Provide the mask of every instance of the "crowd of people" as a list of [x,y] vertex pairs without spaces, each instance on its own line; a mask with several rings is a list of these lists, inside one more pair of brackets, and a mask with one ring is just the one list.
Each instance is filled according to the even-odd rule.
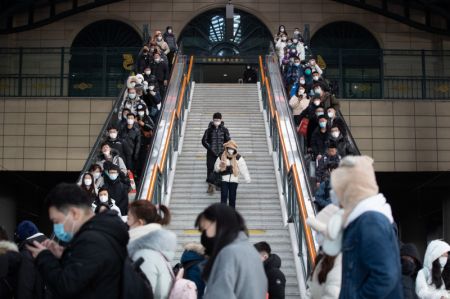
[[176,39],[172,27],[168,26],[164,34],[160,31],[156,31],[141,50],[135,68],[136,73],[128,77],[126,84],[126,89],[117,115],[114,116],[110,123],[100,146],[100,150],[88,172],[84,173],[79,183],[82,188],[91,197],[93,210],[98,212],[102,207],[116,210],[121,215],[127,215],[128,204],[131,192],[135,191],[136,186],[140,181],[148,152],[150,148],[163,104],[172,64],[178,49]]

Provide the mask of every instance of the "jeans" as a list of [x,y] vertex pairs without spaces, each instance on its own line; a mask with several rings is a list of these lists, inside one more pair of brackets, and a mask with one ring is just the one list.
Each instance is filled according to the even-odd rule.
[[226,182],[222,181],[221,190],[221,203],[226,204],[227,204],[227,199],[229,196],[229,206],[233,208],[235,208],[236,199],[236,195],[238,186],[238,183],[230,182]]

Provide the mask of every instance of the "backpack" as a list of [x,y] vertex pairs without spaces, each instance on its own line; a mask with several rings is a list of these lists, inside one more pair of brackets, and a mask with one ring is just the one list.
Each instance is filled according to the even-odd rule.
[[184,269],[180,267],[176,277],[172,269],[172,268],[165,256],[161,253],[162,256],[171,275],[173,280],[173,284],[169,293],[168,299],[197,299],[197,288],[195,283],[187,279],[183,279],[184,273]]
[[129,256],[127,255],[127,251],[125,251],[125,255],[121,253],[121,250],[119,250],[117,242],[111,242],[111,237],[104,235],[108,241],[109,241],[113,248],[119,255],[123,261],[122,271],[121,276],[120,297],[118,298],[125,299],[153,299],[153,293],[151,285],[147,278],[143,272],[140,267],[144,262],[144,258],[140,258],[133,262]]

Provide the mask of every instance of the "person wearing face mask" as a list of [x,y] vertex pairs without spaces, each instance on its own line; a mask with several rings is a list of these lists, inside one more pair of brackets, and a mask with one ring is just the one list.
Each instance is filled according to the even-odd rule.
[[207,193],[212,194],[214,193],[215,185],[217,182],[217,177],[214,171],[214,166],[217,159],[223,152],[223,145],[231,139],[228,129],[226,128],[222,119],[222,115],[219,111],[213,114],[213,120],[209,123],[208,127],[205,131],[202,138],[202,144],[207,151],[206,158],[207,170],[207,174],[206,181],[208,184],[208,188]]
[[136,163],[139,157],[139,152],[141,148],[141,134],[139,128],[136,123],[136,116],[130,112],[127,117],[127,125],[121,132],[122,139],[125,151],[125,162],[129,170],[136,173]]
[[154,294],[154,298],[167,299],[173,282],[169,266],[174,257],[176,248],[176,235],[172,232],[162,227],[170,224],[170,211],[166,206],[162,205],[158,207],[145,200],[137,200],[130,204],[128,213],[127,222],[129,229],[130,241],[127,247],[130,258],[135,261],[142,257],[144,261],[140,267],[151,284]]
[[303,111],[310,105],[310,99],[307,97],[305,89],[302,85],[299,89],[297,95],[293,95],[289,101],[289,106],[291,107],[294,120],[294,121],[297,127],[299,125],[301,120],[300,116]]
[[160,112],[162,99],[158,87],[157,89],[157,85],[153,83],[149,83],[147,88],[146,93],[143,98],[144,101],[147,106],[149,111],[149,115],[155,123],[158,120]]
[[[125,157],[125,149],[122,140],[119,135],[118,129],[115,125],[111,125],[108,129],[108,134],[105,142],[106,142],[110,145],[111,149],[115,149],[122,159],[126,158]],[[127,163],[126,166],[128,166]]]
[[292,40],[292,48],[294,48],[295,49],[298,56],[301,60],[302,61],[306,60],[305,59],[305,49],[304,45],[302,41],[295,37],[293,37]]
[[299,28],[296,28],[294,29],[293,38],[297,38],[298,40],[303,42],[303,38],[301,32]]
[[83,298],[87,299],[102,298],[120,299],[121,276],[126,248],[129,238],[126,225],[115,213],[101,213],[95,216],[92,210],[89,196],[76,184],[61,183],[52,189],[46,197],[46,204],[56,237],[68,245],[64,248],[52,240],[47,240],[41,243],[35,241],[30,245],[25,245],[35,259],[35,263],[46,285],[52,294],[52,298]]
[[222,177],[221,190],[221,203],[227,204],[229,198],[229,206],[235,208],[237,194],[237,190],[239,182],[239,178],[240,174],[248,185],[251,181],[250,175],[245,161],[243,157],[237,152],[238,146],[233,140],[229,140],[228,142],[223,145],[225,149],[221,156],[217,158],[214,168],[215,172],[219,173]]
[[144,166],[146,157],[152,143],[154,132],[156,126],[154,122],[151,118],[147,113],[147,109],[145,105],[139,105],[137,108],[137,117],[135,121],[139,128],[141,134],[141,138],[140,147],[135,169],[136,169],[136,175],[139,177],[141,173]]
[[165,94],[165,88],[166,88],[168,84],[169,74],[168,65],[161,60],[161,56],[159,53],[155,53],[153,62],[151,65],[151,70],[152,74],[156,77],[159,86],[159,90],[161,94],[161,98],[164,98]]
[[94,212],[95,212],[100,205],[107,205],[108,209],[108,210],[112,210],[117,212],[118,216],[121,217],[122,215],[120,210],[115,203],[115,200],[110,197],[109,193],[107,188],[100,188],[98,192],[98,196],[97,196],[92,204],[92,208]]
[[115,149],[112,149],[108,142],[104,142],[101,146],[101,152],[97,158],[97,160],[96,164],[100,165],[101,169],[105,169],[105,165],[104,167],[105,162],[109,162],[119,167],[120,171],[124,174],[127,175],[127,169],[125,164],[123,160]]
[[130,89],[135,87],[139,82],[138,78],[135,76],[129,76],[127,79],[127,88]]
[[429,243],[425,253],[423,268],[418,272],[416,280],[416,293],[419,299],[425,299],[433,298],[440,299],[449,299],[450,297],[449,293],[446,289],[445,283],[442,276],[443,271],[448,262],[448,257],[450,250],[450,245],[444,241],[438,240],[434,240]]
[[149,67],[152,59],[152,54],[154,53],[150,53],[148,46],[144,46],[141,54],[139,57],[138,64],[138,69],[137,71],[141,73],[143,72],[145,68]]
[[305,84],[308,91],[309,89],[311,97],[313,94],[314,96],[313,89],[313,84],[312,71],[310,67],[309,66],[305,66],[307,67],[304,67],[304,74]]
[[169,46],[164,39],[162,34],[161,31],[156,31],[154,37],[153,41],[156,42],[157,45],[161,51],[162,52],[167,56],[170,52],[170,50]]
[[340,156],[344,157],[348,155],[354,155],[357,153],[356,152],[353,147],[350,143],[347,138],[342,135],[339,128],[337,124],[334,124],[330,129],[330,140],[332,141],[336,144],[338,152]]
[[288,34],[286,30],[284,25],[280,25],[278,30],[277,34],[276,34],[274,39],[275,43],[279,40],[284,36],[288,36]]
[[324,90],[321,84],[319,83],[314,83],[313,87],[314,93],[315,95],[320,97],[322,104],[325,109],[327,109],[331,107],[335,109],[337,112],[340,108],[340,105],[338,100],[330,93]]
[[288,90],[290,90],[290,87],[294,84],[299,81],[300,77],[304,76],[303,75],[303,67],[301,66],[300,59],[299,57],[295,57],[294,60],[294,64],[288,68],[286,76],[286,83],[289,85]]
[[300,115],[300,121],[302,121],[302,119],[306,117],[309,121],[307,133],[307,147],[311,149],[311,141],[313,132],[318,128],[319,124],[318,117],[324,115],[324,110],[322,106],[321,105],[320,99],[316,97],[313,97],[310,101],[308,106],[305,110],[304,109]]
[[275,45],[275,48],[280,61],[280,65],[282,64],[282,60],[285,52],[285,48],[287,48],[287,35],[283,34],[278,40]]
[[203,278],[206,283],[206,287],[203,299],[223,299],[234,298],[238,299],[261,298],[266,298],[267,288],[267,280],[259,254],[249,241],[248,232],[245,222],[241,215],[234,209],[223,204],[216,203],[210,206],[200,213],[195,221],[195,225],[202,233],[202,243],[205,247],[207,251],[211,252],[208,260],[205,265],[203,273]]
[[83,175],[80,184],[81,188],[88,194],[92,201],[96,198],[97,194],[97,191],[95,187],[94,180],[94,179],[91,173],[87,172],[84,174]]
[[180,259],[180,265],[184,270],[184,278],[192,281],[196,284],[198,293],[197,298],[202,299],[205,287],[205,283],[202,278],[202,272],[207,259],[205,251],[205,247],[201,244],[194,242],[190,242],[183,246],[184,250]]
[[145,105],[145,101],[141,98],[140,94],[142,94],[141,90],[137,88],[130,88],[124,101],[123,102],[119,111],[125,108],[129,109],[132,113],[136,114],[137,112],[137,107],[140,105]]
[[256,71],[249,65],[247,65],[243,75],[243,82],[246,83],[256,83],[258,80]]
[[130,190],[130,186],[127,181],[121,179],[120,174],[119,175],[120,169],[116,165],[109,163],[105,169],[104,184],[103,188],[107,189],[109,196],[115,200],[115,204],[120,208],[121,215],[126,215],[128,211],[128,204],[129,202],[128,197],[128,193]]
[[313,156],[317,161],[320,160],[327,150],[329,141],[329,134],[326,126],[327,122],[327,116],[325,115],[321,115],[318,117],[318,121],[319,127],[315,129],[316,130],[312,133],[311,140],[311,147]]
[[342,278],[340,299],[357,298],[379,298],[394,299],[403,298],[400,258],[400,253],[393,215],[385,197],[379,191],[373,166],[373,159],[367,156],[347,156],[342,159],[338,168],[331,173],[331,186],[339,205],[344,209],[339,221],[335,223],[334,227],[343,228],[342,241]]
[[322,210],[323,208],[332,203],[330,193],[331,189],[330,180],[330,176],[332,172],[337,168],[340,162],[341,158],[337,152],[336,146],[334,142],[329,142],[327,152],[321,159],[317,161],[316,174],[316,185],[317,189],[315,193],[314,203],[318,211]]
[[422,267],[422,263],[420,257],[417,247],[413,243],[402,244],[400,251],[402,271],[402,280],[404,299],[418,299],[418,298],[415,292],[415,283],[418,272]]
[[337,111],[332,107],[331,107],[327,109],[328,122],[327,126],[330,130],[332,126],[336,126],[338,127],[341,134],[345,137],[347,136],[347,132],[346,127],[344,120],[337,115]]
[[97,164],[92,164],[89,170],[93,178],[94,182],[94,186],[96,190],[96,194],[98,194],[98,190],[102,187],[104,183],[103,176],[102,177],[103,170],[101,166]]
[[124,109],[119,109],[118,117],[116,123],[116,125],[119,129],[119,134],[127,125],[127,116],[131,111],[131,110],[127,108],[122,108]]
[[338,246],[327,237],[328,225],[331,225],[330,220],[340,209],[334,205],[329,205],[322,210],[314,217],[308,217],[307,222],[310,227],[314,230],[319,237],[317,238],[320,249],[319,254],[317,255],[314,268],[307,282],[306,299],[338,299],[341,290],[342,270],[342,253],[339,252]]
[[144,79],[144,82],[147,82],[147,84],[149,83],[151,74],[151,71],[150,62],[149,65],[144,68],[142,75]]
[[284,273],[280,270],[281,264],[281,259],[277,254],[271,253],[271,247],[267,242],[263,241],[254,244],[255,249],[257,250],[260,255],[268,281],[268,299],[285,299],[285,291],[286,279]]
[[168,55],[167,56],[169,64],[169,69],[173,68],[172,67],[174,57],[178,50],[177,42],[172,26],[167,26],[166,31],[163,36],[164,41],[167,43],[170,51]]

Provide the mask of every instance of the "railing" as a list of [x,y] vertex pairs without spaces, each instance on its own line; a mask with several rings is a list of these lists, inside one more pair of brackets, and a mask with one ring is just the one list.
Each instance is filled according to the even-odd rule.
[[168,192],[168,186],[170,174],[174,161],[175,154],[178,150],[181,133],[185,118],[185,114],[190,101],[191,80],[191,76],[194,58],[195,57],[191,56],[187,67],[187,56],[180,56],[178,60],[178,69],[173,73],[174,79],[169,85],[168,95],[166,100],[166,104],[162,113],[160,124],[157,130],[147,164],[144,169],[143,182],[137,193],[137,198],[151,201],[155,204],[166,204],[165,199]]
[[267,66],[265,70],[262,57],[259,58],[260,72],[261,92],[263,103],[269,125],[269,130],[274,152],[278,153],[278,169],[282,182],[282,186],[283,194],[287,209],[288,221],[294,224],[301,262],[305,279],[309,276],[314,266],[316,257],[316,249],[311,229],[305,222],[309,215],[314,214],[313,206],[311,201],[312,195],[308,182],[302,157],[299,153],[299,147],[296,141],[294,128],[287,104],[287,98],[283,93],[284,87],[279,72],[278,59],[273,56],[266,56]]

